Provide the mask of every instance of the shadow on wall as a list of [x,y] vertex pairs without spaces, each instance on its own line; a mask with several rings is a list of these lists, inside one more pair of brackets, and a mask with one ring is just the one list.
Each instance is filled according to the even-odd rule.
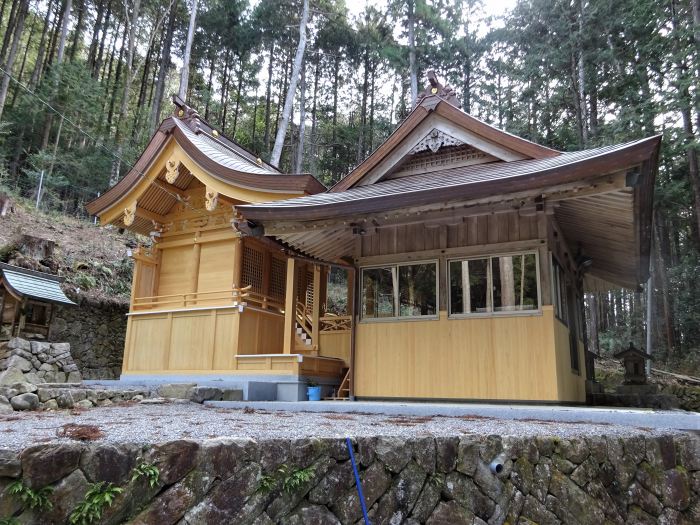
[[106,299],[101,300],[82,296],[70,296],[77,303],[79,307],[58,307],[55,312],[49,336],[49,341],[70,343],[71,353],[81,372],[84,379],[119,379],[121,371],[127,320],[128,304]]

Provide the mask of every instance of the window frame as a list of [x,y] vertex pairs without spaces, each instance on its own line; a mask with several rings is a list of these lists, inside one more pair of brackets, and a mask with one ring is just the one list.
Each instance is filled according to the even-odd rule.
[[[448,308],[448,319],[463,319],[520,316],[537,316],[542,315],[542,289],[540,277],[540,273],[539,250],[523,250],[521,251],[487,254],[462,257],[457,255],[446,258],[446,270],[447,274],[446,281],[446,289]],[[452,262],[458,262],[488,259],[488,278],[492,281],[492,263],[490,259],[511,256],[530,255],[535,254],[536,283],[537,287],[537,309],[521,310],[463,313],[452,313],[451,294],[451,275],[450,266]],[[489,288],[491,295],[491,303],[493,306],[493,284]]]
[[[359,267],[359,288],[358,292],[359,302],[359,322],[363,323],[386,322],[417,321],[439,320],[440,306],[440,260],[437,258],[432,259],[398,262],[388,262],[381,264],[375,264]],[[432,315],[408,316],[400,316],[399,267],[406,266],[420,265],[423,264],[435,264],[435,295],[436,303],[435,307],[436,313]],[[392,279],[395,274],[396,282],[393,288],[393,295],[395,316],[383,317],[365,317],[363,311],[364,299],[363,288],[364,274],[365,270],[392,268]]]

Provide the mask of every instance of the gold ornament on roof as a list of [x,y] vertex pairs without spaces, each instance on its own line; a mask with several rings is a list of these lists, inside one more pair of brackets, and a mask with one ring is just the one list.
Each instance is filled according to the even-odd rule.
[[219,132],[216,130],[212,130],[212,136],[216,138],[219,136]]
[[177,114],[178,114],[179,117],[183,117],[185,113],[183,109],[180,109]]
[[205,194],[205,206],[206,210],[210,211],[214,211],[216,209],[218,202],[218,192],[217,192],[211,188],[207,187]]
[[137,203],[133,202],[131,205],[124,209],[123,222],[126,227],[131,226],[134,222],[136,214]]
[[165,178],[168,183],[173,184],[178,177],[179,173],[179,162],[173,158],[170,158],[166,163],[166,171]]
[[256,164],[259,166],[262,166],[263,164],[263,162],[261,158],[259,156],[256,160]]

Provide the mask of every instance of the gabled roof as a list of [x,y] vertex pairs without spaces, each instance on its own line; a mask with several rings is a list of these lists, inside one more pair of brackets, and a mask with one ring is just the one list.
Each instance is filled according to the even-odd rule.
[[490,163],[459,168],[451,168],[404,178],[382,181],[366,186],[356,186],[344,191],[336,191],[280,201],[236,206],[248,220],[315,220],[364,213],[370,213],[440,202],[477,198],[532,189],[570,182],[594,175],[601,175],[634,166],[650,158],[659,145],[660,135],[623,144],[567,153],[559,153],[555,156],[509,162]]
[[60,277],[45,273],[26,269],[12,265],[0,263],[0,275],[4,284],[13,295],[53,303],[75,305],[63,292],[60,287],[62,280]]
[[121,200],[143,180],[154,161],[173,139],[193,161],[197,163],[213,177],[229,186],[261,191],[265,193],[296,194],[300,195],[317,193],[326,189],[322,184],[309,174],[282,174],[274,167],[258,158],[254,154],[222,135],[198,115],[196,111],[184,104],[178,97],[174,97],[175,109],[174,114],[163,121],[150,140],[144,151],[132,168],[121,180],[101,196],[86,205],[88,212],[93,215],[99,215]]
[[560,152],[535,143],[501,130],[478,119],[462,111],[456,106],[454,97],[444,97],[444,89],[440,85],[437,93],[431,94],[428,90],[413,110],[384,143],[383,143],[357,167],[332,187],[329,192],[337,192],[344,191],[366,182],[366,178],[388,157],[399,148],[415,131],[420,129],[431,118],[453,125],[457,129],[470,134],[483,144],[490,144],[495,147],[511,151],[515,159],[543,159],[559,156]]

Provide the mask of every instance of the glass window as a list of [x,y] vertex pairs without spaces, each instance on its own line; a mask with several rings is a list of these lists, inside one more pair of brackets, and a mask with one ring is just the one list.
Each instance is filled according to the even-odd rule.
[[362,274],[362,315],[366,318],[395,317],[394,303],[393,276],[393,268],[387,267],[385,268],[379,268],[363,269]]
[[437,316],[437,263],[427,263],[396,265],[390,265],[383,267],[362,269],[362,317],[366,319],[406,317]]
[[415,264],[413,265],[405,265],[399,266],[399,310],[400,316],[416,316],[437,315],[436,276],[436,264]]
[[538,292],[537,261],[535,252],[523,254],[498,256],[484,258],[450,261],[449,265],[450,281],[450,314],[471,314],[501,312],[531,311],[539,309]]

